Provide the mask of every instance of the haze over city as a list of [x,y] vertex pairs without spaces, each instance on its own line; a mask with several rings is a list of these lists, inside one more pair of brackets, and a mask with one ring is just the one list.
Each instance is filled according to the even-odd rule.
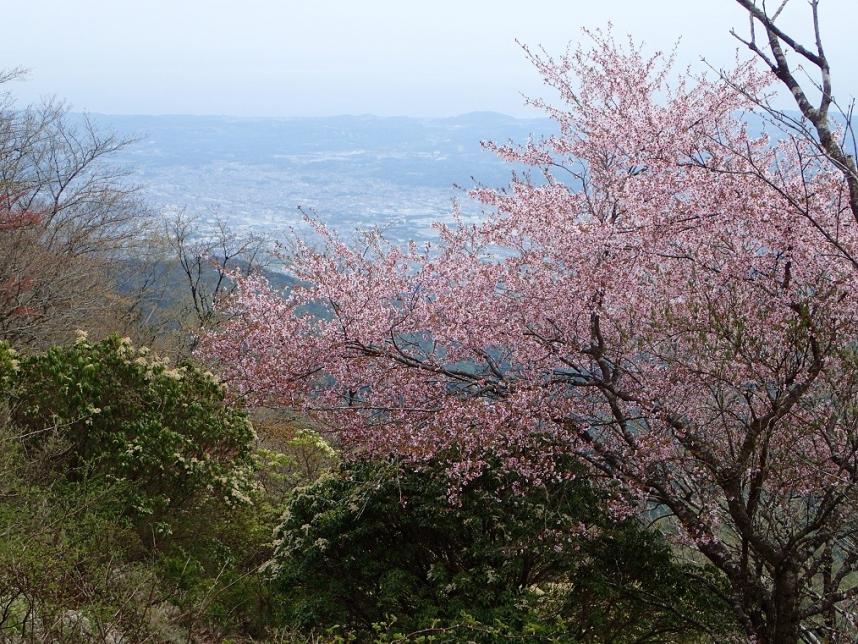
[[[731,26],[745,32],[748,20],[736,3],[719,0],[614,0],[603,2],[536,0],[525,2],[506,0],[439,0],[431,2],[318,0],[311,2],[264,0],[142,0],[137,2],[32,0],[6,6],[0,61],[30,69],[29,80],[14,87],[16,95],[27,102],[49,94],[64,98],[74,110],[121,114],[212,114],[246,116],[323,116],[349,114],[451,116],[474,111],[495,111],[517,116],[533,116],[520,95],[544,96],[544,86],[515,40],[559,55],[570,41],[579,41],[581,27],[598,28],[612,22],[617,35],[631,34],[654,49],[670,49],[679,38],[678,62],[699,67],[703,55],[716,67],[731,64],[739,43],[728,36]],[[858,94],[858,69],[850,52],[858,20],[858,1],[827,0],[820,8],[827,50],[840,90]],[[802,36],[809,35],[805,2],[793,2],[779,20]]]

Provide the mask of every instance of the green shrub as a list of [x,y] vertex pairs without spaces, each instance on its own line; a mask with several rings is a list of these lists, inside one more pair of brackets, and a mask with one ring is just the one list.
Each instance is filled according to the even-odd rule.
[[124,486],[111,486],[102,481],[69,483],[62,477],[45,470],[23,450],[18,434],[7,425],[0,424],[0,642],[64,642],[119,641],[138,641],[158,637],[152,625],[154,615],[162,610],[165,594],[154,572],[141,555],[141,544],[137,531],[117,519],[117,511],[122,505]]
[[63,471],[69,480],[98,477],[126,487],[126,514],[137,517],[149,517],[153,524],[168,518],[168,514],[186,505],[201,491],[217,496],[227,506],[248,501],[253,431],[244,411],[224,403],[224,389],[212,375],[188,364],[172,368],[166,361],[151,355],[146,348],[134,348],[129,341],[114,336],[95,344],[81,334],[76,344],[54,347],[42,354],[16,358],[7,346],[0,345],[0,384],[6,391],[9,421],[20,433],[27,450],[38,450],[60,437],[69,447],[52,459],[53,466]]
[[349,464],[296,493],[277,532],[275,554],[267,569],[291,603],[287,623],[305,629],[343,626],[361,640],[393,641],[422,633],[423,641],[636,641],[654,632],[656,641],[678,641],[730,627],[727,607],[700,578],[710,577],[716,589],[721,582],[705,568],[678,564],[666,542],[634,521],[611,521],[597,493],[581,478],[570,478],[522,493],[514,491],[516,477],[492,466],[464,488],[455,503],[450,503],[443,466],[420,471],[393,463],[364,461]]
[[[308,427],[279,421],[268,428],[269,449],[254,448],[254,435],[245,413],[225,402],[223,387],[209,374],[187,364],[176,368],[116,336],[95,344],[82,337],[74,344],[22,357],[0,342],[0,616],[0,639],[82,641],[117,636],[155,640],[270,636],[276,641],[572,642],[689,641],[704,634],[721,636],[732,626],[718,592],[724,582],[705,567],[679,563],[664,539],[633,521],[611,521],[597,492],[580,477],[572,460],[556,463],[569,476],[541,487],[527,486],[494,462],[451,502],[445,464],[438,462],[418,471],[394,462],[362,461],[342,464],[328,444]],[[292,489],[333,468],[307,487]]]
[[254,453],[254,435],[244,412],[224,401],[224,390],[211,375],[186,364],[176,368],[117,337],[93,344],[82,337],[74,345],[55,347],[41,354],[22,357],[0,342],[0,543],[0,641],[7,637],[24,641],[98,641],[113,632],[130,641],[192,640],[200,632],[212,637],[237,633],[264,634],[272,620],[270,587],[256,571],[270,555],[271,534],[279,515],[257,481],[274,456]]

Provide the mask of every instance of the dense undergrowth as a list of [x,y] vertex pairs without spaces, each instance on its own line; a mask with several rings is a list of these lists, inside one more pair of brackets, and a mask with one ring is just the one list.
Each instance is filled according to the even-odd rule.
[[189,364],[174,365],[116,336],[94,343],[81,334],[77,342],[22,356],[0,343],[0,639],[13,642],[356,641],[538,641],[551,642],[700,641],[728,637],[731,628],[718,577],[702,566],[679,560],[664,539],[635,521],[612,521],[598,496],[567,462],[560,464],[568,478],[521,494],[513,477],[492,466],[451,500],[443,466],[430,464],[419,472],[390,461],[342,461],[335,449],[303,423],[274,413],[256,414],[259,437],[251,426],[249,412],[225,399],[225,388],[209,373]]

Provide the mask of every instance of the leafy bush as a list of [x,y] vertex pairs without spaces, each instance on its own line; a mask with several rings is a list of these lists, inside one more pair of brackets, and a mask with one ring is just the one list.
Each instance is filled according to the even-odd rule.
[[69,483],[58,473],[44,470],[40,462],[42,454],[31,456],[24,451],[18,435],[9,425],[0,424],[0,642],[48,642],[139,641],[147,638],[164,639],[154,624],[157,614],[163,611],[167,594],[141,552],[140,539],[135,529],[116,519],[117,510],[121,508],[124,486],[89,481]]
[[521,479],[494,462],[451,501],[447,467],[439,461],[418,472],[395,462],[367,460],[341,464],[332,447],[302,422],[284,417],[262,419],[268,449],[256,448],[246,414],[224,401],[224,391],[213,376],[187,364],[176,368],[115,336],[95,344],[82,336],[76,344],[22,357],[0,343],[0,625],[0,639],[82,641],[117,638],[192,641],[240,636],[279,641],[535,641],[683,641],[705,633],[722,634],[732,626],[715,592],[723,583],[707,569],[677,562],[668,544],[633,521],[611,521],[597,492],[579,477],[571,459],[556,465],[567,477],[540,487],[523,486]]
[[0,344],[0,384],[5,390],[10,422],[21,433],[27,450],[40,449],[60,437],[69,447],[53,459],[54,467],[64,470],[71,481],[97,476],[126,487],[126,513],[138,517],[152,515],[153,520],[166,518],[167,511],[183,507],[201,490],[218,495],[227,506],[248,501],[253,431],[245,412],[224,403],[224,389],[211,374],[187,364],[172,369],[166,361],[151,355],[146,348],[134,348],[129,341],[115,336],[94,344],[81,334],[75,344],[55,347],[38,355],[17,358],[8,346]]
[[342,626],[355,632],[358,639],[412,637],[421,632],[432,641],[505,641],[522,638],[531,641],[597,641],[680,640],[729,628],[726,606],[700,578],[707,578],[716,589],[722,582],[707,569],[676,562],[667,542],[633,521],[612,521],[597,495],[585,481],[572,478],[516,493],[516,477],[493,466],[465,487],[454,504],[447,497],[449,485],[441,466],[418,472],[393,462],[363,461],[344,465],[339,471],[296,493],[277,532],[275,554],[267,569],[290,600],[289,623],[302,628]]
[[82,337],[75,345],[55,347],[39,355],[21,356],[0,342],[0,640],[27,641],[193,641],[196,636],[215,638],[237,632],[263,636],[273,620],[271,590],[256,570],[270,555],[271,535],[282,505],[275,509],[277,499],[264,497],[258,476],[269,476],[271,454],[253,452],[253,433],[244,412],[224,401],[224,390],[211,375],[186,364],[173,370],[168,363],[116,337],[94,344]]

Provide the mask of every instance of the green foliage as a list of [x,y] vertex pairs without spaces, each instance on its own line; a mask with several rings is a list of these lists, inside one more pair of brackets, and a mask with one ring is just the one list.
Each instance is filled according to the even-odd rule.
[[271,535],[282,507],[282,498],[263,491],[262,479],[270,477],[272,456],[254,452],[254,435],[244,412],[229,405],[214,377],[187,364],[172,370],[168,363],[116,337],[94,344],[81,337],[75,345],[55,347],[44,353],[22,357],[0,342],[0,455],[0,640],[45,641],[127,641],[192,641],[238,633],[262,636],[273,623],[276,604],[269,584],[258,573],[259,566],[270,556]]
[[316,480],[324,473],[339,463],[339,455],[317,431],[290,421],[276,423],[255,421],[261,438],[269,447],[259,447],[254,455],[262,484],[269,495],[277,497],[288,491]]
[[0,640],[27,642],[76,642],[107,641],[120,632],[127,642],[163,637],[154,626],[154,616],[162,609],[165,595],[152,569],[141,556],[142,549],[137,532],[117,519],[116,511],[122,504],[123,488],[89,482],[67,483],[62,477],[49,475],[23,450],[19,438],[8,425],[0,425]]
[[557,462],[566,478],[540,487],[528,486],[494,462],[453,500],[442,462],[418,471],[393,462],[363,461],[343,464],[327,442],[295,417],[260,417],[266,448],[256,447],[246,413],[229,405],[215,377],[187,364],[177,368],[115,336],[94,344],[82,336],[75,344],[21,357],[0,343],[0,639],[71,642],[108,640],[205,641],[235,637],[288,642],[508,642],[688,641],[706,633],[718,638],[732,626],[713,590],[724,584],[706,568],[680,563],[662,538],[632,521],[611,521],[594,489],[578,477],[572,461]]
[[64,469],[72,480],[98,476],[125,487],[127,512],[138,517],[150,515],[153,524],[189,502],[200,490],[219,497],[227,506],[248,501],[253,431],[244,412],[224,403],[224,389],[211,374],[186,364],[172,369],[166,361],[151,355],[146,348],[134,348],[129,341],[114,336],[94,344],[82,334],[74,345],[55,347],[41,354],[20,358],[14,369],[7,346],[0,350],[0,382],[6,390],[11,423],[22,433],[27,449],[39,449],[58,437],[68,443],[68,449],[54,459],[55,467]]
[[[290,601],[287,620],[297,628],[343,625],[361,640],[395,641],[406,636],[424,641],[647,641],[689,640],[704,633],[728,627],[727,607],[697,578],[709,576],[716,588],[720,581],[706,569],[677,563],[664,540],[632,521],[612,522],[593,489],[584,481],[572,477],[524,492],[515,491],[517,478],[493,466],[468,484],[453,503],[447,497],[449,483],[441,466],[418,472],[395,463],[363,461],[349,464],[296,493],[277,532],[275,554],[267,569]],[[575,473],[567,462],[566,473]]]
[[20,368],[20,361],[17,353],[8,343],[0,342],[0,393],[6,392],[10,391],[13,382]]

